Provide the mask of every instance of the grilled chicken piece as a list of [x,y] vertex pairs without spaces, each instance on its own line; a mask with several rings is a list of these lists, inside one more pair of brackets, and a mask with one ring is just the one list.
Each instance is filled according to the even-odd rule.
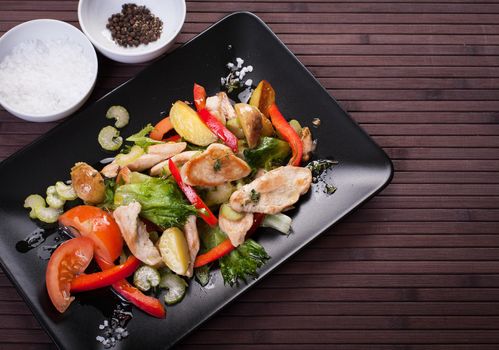
[[301,139],[303,147],[303,151],[302,160],[304,162],[308,162],[310,159],[312,153],[315,149],[315,145],[313,142],[312,135],[309,128],[307,127],[303,127],[301,133]]
[[231,181],[240,179],[249,175],[251,171],[251,169],[246,162],[234,155],[230,148],[221,144],[215,143],[212,144],[198,156],[188,161],[181,169],[181,174],[184,181],[191,186],[216,186]]
[[244,242],[246,234],[249,231],[253,224],[253,213],[245,213],[242,219],[236,221],[227,219],[227,218],[220,214],[219,215],[219,226],[222,231],[226,233],[230,240],[233,246],[237,247]]
[[104,179],[98,171],[86,163],[82,162],[78,162],[71,168],[71,177],[72,185],[78,197],[88,204],[97,204],[103,202],[105,198],[105,188]]
[[242,187],[231,195],[230,201],[230,205],[233,210],[241,212],[253,212],[269,214],[276,214],[287,208],[297,202],[300,196],[306,193],[310,187],[312,179],[311,171],[307,168],[291,166],[284,166],[272,170],[248,184]]
[[[174,163],[180,168],[181,167],[193,157],[197,154],[201,153],[198,151],[186,151],[176,155],[171,158]],[[168,168],[168,159],[157,164],[151,168],[150,173],[151,176],[157,176],[161,175],[162,172],[165,167]]]
[[188,277],[192,277],[193,273],[194,266],[195,260],[200,248],[200,242],[197,228],[196,223],[196,215],[192,215],[188,217],[186,222],[184,226],[184,232],[185,236],[188,246],[189,250],[190,260],[189,266],[185,275]]
[[207,98],[206,103],[206,108],[215,116],[225,125],[226,121],[232,119],[236,117],[235,111],[226,93],[224,92],[218,92],[215,96],[211,96]]
[[101,171],[102,175],[103,175],[107,178],[113,178],[117,176],[119,172],[120,168],[120,166],[114,161],[105,166]]
[[152,266],[158,266],[162,264],[162,260],[159,252],[150,239],[145,225],[138,217],[142,206],[137,202],[133,202],[125,206],[120,206],[113,211],[113,216],[117,223],[124,239],[133,255],[146,264]]
[[257,145],[261,135],[263,127],[262,119],[263,117],[260,111],[255,107],[248,104],[239,103],[234,106],[238,119],[240,123],[246,139],[249,148],[253,148]]

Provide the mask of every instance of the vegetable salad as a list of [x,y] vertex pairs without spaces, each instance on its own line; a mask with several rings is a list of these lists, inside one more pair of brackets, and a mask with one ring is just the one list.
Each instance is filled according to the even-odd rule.
[[[122,150],[103,169],[96,169],[84,162],[75,163],[70,172],[71,180],[65,183],[60,181],[47,188],[46,197],[31,195],[25,200],[25,207],[30,209],[30,218],[67,227],[75,237],[60,245],[51,256],[46,273],[47,290],[55,308],[62,313],[67,309],[78,293],[110,286],[125,299],[153,317],[164,318],[166,313],[164,304],[171,305],[182,300],[193,277],[203,286],[209,282],[211,269],[219,267],[225,283],[232,286],[258,276],[258,271],[270,257],[261,244],[251,238],[259,226],[271,227],[285,234],[290,232],[292,219],[283,212],[292,207],[311,187],[312,173],[302,162],[308,161],[314,146],[310,130],[295,120],[288,122],[276,105],[274,88],[266,81],[261,81],[253,92],[248,104],[232,102],[224,91],[208,97],[202,85],[194,84],[193,105],[179,100],[173,104],[168,117],[128,137],[125,145],[118,129],[127,126],[130,116],[123,106],[111,106],[106,117],[115,121],[115,125],[102,128],[97,140],[104,149],[112,151]],[[93,259],[101,271],[89,273],[85,272]],[[71,209],[65,210],[66,201],[77,201]]]

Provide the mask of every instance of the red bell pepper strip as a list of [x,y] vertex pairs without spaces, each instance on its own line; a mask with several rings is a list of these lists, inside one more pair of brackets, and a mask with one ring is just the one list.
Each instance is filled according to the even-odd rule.
[[[111,285],[115,290],[118,293],[126,299],[140,309],[152,316],[159,318],[166,318],[166,312],[164,307],[162,303],[156,298],[149,296],[145,295],[139,290],[133,286],[127,281],[124,279],[121,280]],[[96,257],[96,261],[102,270],[107,270],[113,268],[114,265],[100,258]]]
[[156,124],[153,130],[150,132],[149,137],[154,140],[161,141],[164,135],[169,131],[173,129],[173,126],[171,122],[169,117],[166,117]]
[[184,182],[177,167],[171,158],[169,160],[168,165],[171,173],[176,182],[187,198],[197,209],[201,210],[201,217],[205,222],[211,226],[217,225],[218,220],[211,211],[197,194],[193,188],[189,185]]
[[[222,257],[228,254],[235,249],[230,240],[231,239],[226,239],[216,246],[207,252],[198,256],[195,261],[194,267],[197,268],[203,266],[221,258]],[[261,224],[266,214],[260,213],[254,213],[253,222],[252,227],[247,231],[246,237],[251,236]]]
[[194,264],[194,268],[198,268],[214,261],[226,255],[235,249],[230,240],[231,239],[226,239],[216,246],[211,249],[207,252],[196,257],[195,263]]
[[136,257],[130,256],[125,263],[100,272],[89,274],[82,274],[73,279],[71,283],[71,292],[82,292],[97,289],[111,285],[129,276],[134,273],[141,263]]
[[268,109],[268,111],[271,121],[275,128],[290,145],[292,152],[292,157],[288,164],[290,165],[299,166],[302,158],[303,152],[303,145],[299,135],[297,133],[286,120],[282,115],[279,110],[276,104],[272,104]]
[[178,135],[174,135],[167,138],[162,141],[166,142],[179,142],[181,140],[181,136],[177,134]]
[[206,104],[206,92],[204,87],[195,83],[194,84],[193,93],[194,99],[194,103],[196,107],[196,110],[199,111],[205,108]]
[[199,115],[201,119],[211,131],[227,145],[234,153],[238,153],[238,140],[236,136],[229,130],[214,116],[205,108],[198,111],[198,115]]

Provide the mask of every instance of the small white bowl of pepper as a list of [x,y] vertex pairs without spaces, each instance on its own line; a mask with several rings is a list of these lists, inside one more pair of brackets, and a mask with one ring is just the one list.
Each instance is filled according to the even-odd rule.
[[141,0],[136,2],[113,0],[80,0],[78,8],[78,18],[82,30],[98,51],[110,59],[124,63],[140,63],[149,61],[158,57],[166,52],[171,46],[180,32],[186,18],[186,5],[185,0],[170,0],[166,1],[150,0]]

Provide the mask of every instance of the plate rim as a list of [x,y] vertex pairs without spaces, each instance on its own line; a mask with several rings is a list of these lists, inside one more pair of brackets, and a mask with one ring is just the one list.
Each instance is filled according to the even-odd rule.
[[[168,348],[172,347],[232,303],[239,297],[268,276],[277,268],[284,264],[297,253],[308,246],[325,232],[346,219],[360,207],[388,186],[392,181],[394,174],[394,166],[392,161],[381,146],[360,126],[334,97],[330,95],[327,91],[312,73],[280,39],[260,17],[249,11],[237,11],[226,15],[175,49],[167,53],[151,63],[134,76],[120,84],[104,95],[91,103],[85,104],[83,108],[73,114],[50,130],[29,143],[0,162],[0,171],[18,156],[28,151],[38,143],[44,140],[68,124],[76,117],[82,114],[91,106],[112,94],[123,86],[128,84],[153,67],[155,63],[168,56],[175,51],[183,48],[217,26],[234,16],[249,16],[256,20],[273,38],[279,46],[285,50],[288,54],[309,76],[316,85],[325,92],[336,105],[357,127],[373,144],[381,153],[388,168],[383,181],[369,194],[361,199],[344,214],[325,227],[315,232],[313,236],[303,241],[300,246],[287,252],[284,256],[280,258],[280,262],[258,277],[248,282],[244,288],[237,290],[217,308],[215,308],[198,322],[192,325],[188,331],[178,338],[164,345]],[[6,275],[21,296],[24,302],[43,329],[57,347],[62,349],[64,344],[60,342],[56,335],[35,308],[34,304],[27,296],[0,255],[0,264]]]

